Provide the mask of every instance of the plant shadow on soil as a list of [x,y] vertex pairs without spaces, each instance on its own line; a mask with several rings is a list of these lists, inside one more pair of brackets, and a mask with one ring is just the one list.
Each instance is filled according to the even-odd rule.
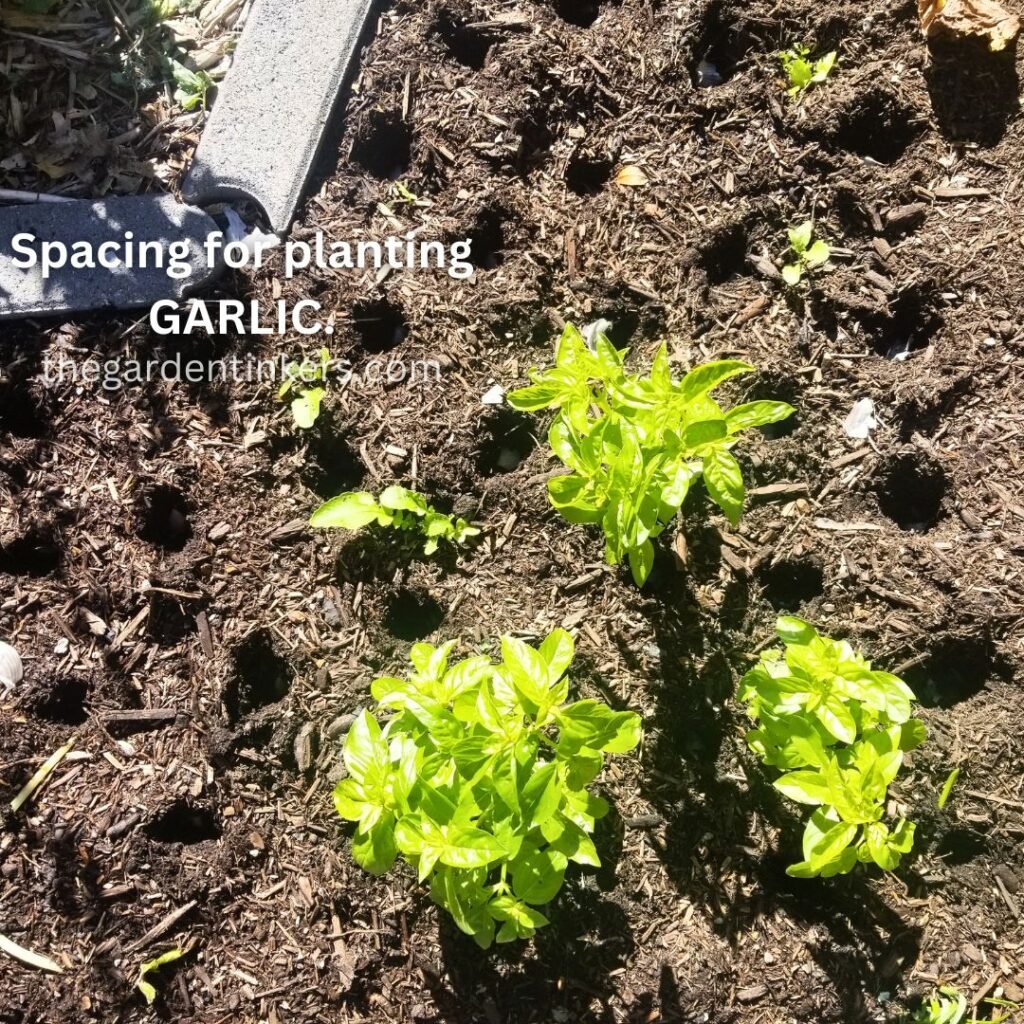
[[[821,939],[807,946],[818,965],[833,982],[835,996],[852,1020],[863,1008],[864,990],[892,990],[899,982],[902,969],[913,965],[921,943],[922,929],[909,927],[874,891],[860,872],[833,880],[799,880],[786,875],[785,866],[798,860],[804,820],[796,806],[782,799],[772,784],[773,774],[740,750],[747,720],[730,709],[739,679],[750,663],[743,660],[749,645],[748,609],[754,597],[750,582],[736,577],[724,587],[716,615],[702,615],[692,587],[706,574],[718,574],[713,542],[688,529],[692,561],[688,575],[658,564],[641,600],[641,611],[653,623],[662,685],[652,688],[655,705],[646,722],[644,795],[665,822],[663,839],[652,832],[648,839],[677,889],[708,915],[713,929],[733,946],[763,916],[782,908],[791,921],[816,930]],[[782,828],[777,849],[763,839],[763,822],[775,822]],[[636,654],[623,647],[622,656],[637,662]],[[738,753],[746,783],[736,770]]]

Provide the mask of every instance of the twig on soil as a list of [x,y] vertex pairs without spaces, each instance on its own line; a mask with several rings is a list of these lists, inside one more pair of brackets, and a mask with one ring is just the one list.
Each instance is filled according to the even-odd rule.
[[130,954],[135,952],[161,937],[173,928],[176,923],[198,905],[198,901],[192,900],[171,912],[140,938],[126,947],[125,952]]
[[1024,810],[1024,802],[1016,801],[1004,798],[991,794],[987,794],[972,790],[963,790],[965,794],[984,801],[989,801]]
[[57,750],[37,771],[10,803],[11,810],[16,814],[41,786],[70,751],[73,745],[73,740],[69,740],[66,744]]

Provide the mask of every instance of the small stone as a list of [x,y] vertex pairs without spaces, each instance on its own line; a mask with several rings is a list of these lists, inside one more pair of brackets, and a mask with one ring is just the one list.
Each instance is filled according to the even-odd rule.
[[208,534],[208,539],[213,543],[218,543],[226,538],[230,535],[232,528],[230,524],[226,522],[222,522],[211,528]]
[[1020,889],[1020,882],[1016,874],[1007,865],[998,865],[993,872],[1003,884],[1008,892],[1015,895]]
[[330,597],[324,597],[322,604],[322,612],[325,622],[331,627],[336,628],[341,625],[341,617],[337,607],[334,602]]

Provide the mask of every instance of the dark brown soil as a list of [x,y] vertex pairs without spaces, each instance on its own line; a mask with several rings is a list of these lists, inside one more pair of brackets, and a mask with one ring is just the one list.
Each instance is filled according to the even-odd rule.
[[[488,1024],[893,1021],[940,979],[972,995],[1024,999],[1024,762],[1021,670],[1024,663],[1024,469],[1021,462],[1022,128],[1015,54],[928,51],[911,2],[733,2],[400,0],[384,12],[351,97],[340,152],[329,154],[298,231],[351,239],[419,228],[423,238],[473,238],[476,277],[462,283],[429,273],[370,278],[316,271],[289,285],[272,270],[224,286],[237,295],[316,297],[337,318],[336,350],[362,368],[370,359],[435,357],[444,369],[440,382],[336,386],[314,433],[298,436],[270,386],[210,384],[46,390],[33,380],[45,356],[173,352],[208,358],[259,349],[258,339],[153,339],[130,318],[5,328],[0,411],[0,632],[25,654],[26,682],[0,705],[0,799],[5,807],[38,763],[74,734],[75,751],[26,810],[4,816],[0,833],[0,932],[64,964],[60,978],[0,960],[0,1021],[484,1021]],[[645,714],[643,749],[609,767],[602,783],[615,808],[596,836],[605,867],[573,873],[535,942],[482,953],[436,910],[407,871],[374,880],[354,866],[328,796],[339,767],[339,738],[375,674],[401,669],[414,639],[455,637],[486,648],[503,631],[533,639],[557,624],[578,634],[577,690]],[[798,407],[797,419],[743,449],[754,497],[738,531],[694,493],[683,518],[690,566],[679,571],[667,536],[645,591],[602,563],[599,537],[558,520],[546,504],[544,423],[480,404],[494,381],[510,387],[548,358],[559,325],[601,317],[641,365],[664,338],[679,370],[710,357],[743,356],[761,368],[732,397],[782,397]],[[920,824],[918,850],[896,875],[803,881],[787,878],[801,823],[745,748],[734,686],[781,610],[795,611],[852,640],[916,688],[931,735],[898,786],[897,799]],[[363,538],[343,545],[302,525],[324,495],[399,480],[488,525],[486,542],[460,559],[400,561]],[[834,249],[833,268],[790,297],[770,275],[788,226],[813,215]],[[801,38],[842,51],[836,77],[795,106],[782,93],[774,51]],[[140,963],[178,944],[190,953],[161,973],[155,1010],[133,988]],[[849,440],[842,425],[855,400],[873,397],[881,424],[868,443]],[[695,88],[696,65],[708,59],[728,81],[714,89]],[[935,799],[954,764],[963,774],[944,812]],[[646,187],[615,185],[622,164],[643,167]],[[123,713],[166,708],[156,721]],[[420,198],[403,204],[392,178]]]

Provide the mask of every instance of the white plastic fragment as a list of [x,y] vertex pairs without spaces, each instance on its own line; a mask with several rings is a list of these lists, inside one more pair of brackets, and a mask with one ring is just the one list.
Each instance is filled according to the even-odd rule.
[[0,933],[0,951],[13,958],[18,960],[27,965],[50,973],[63,974],[63,968],[50,958],[21,946]]
[[874,416],[874,401],[869,398],[864,398],[855,403],[844,424],[844,430],[848,437],[859,439],[867,439],[871,431],[877,428],[878,424]]
[[702,60],[698,65],[697,70],[697,86],[701,88],[708,88],[720,86],[723,82],[723,78],[717,67],[713,64],[706,60]]
[[613,325],[612,322],[605,319],[599,319],[582,327],[581,333],[588,347],[592,351],[596,351],[596,340],[598,335],[602,334],[606,335]]
[[481,398],[481,404],[489,406],[497,406],[503,404],[505,391],[501,386],[496,384],[485,393]]
[[4,642],[0,642],[0,685],[6,690],[13,690],[22,680],[24,673],[22,661],[17,651],[10,645]]
[[275,234],[268,234],[255,227],[249,228],[234,209],[228,207],[223,210],[227,223],[227,228],[225,235],[228,242],[237,243],[244,247],[247,254],[247,262],[257,267],[262,265],[262,255],[266,250],[274,248],[281,244],[281,238]]

